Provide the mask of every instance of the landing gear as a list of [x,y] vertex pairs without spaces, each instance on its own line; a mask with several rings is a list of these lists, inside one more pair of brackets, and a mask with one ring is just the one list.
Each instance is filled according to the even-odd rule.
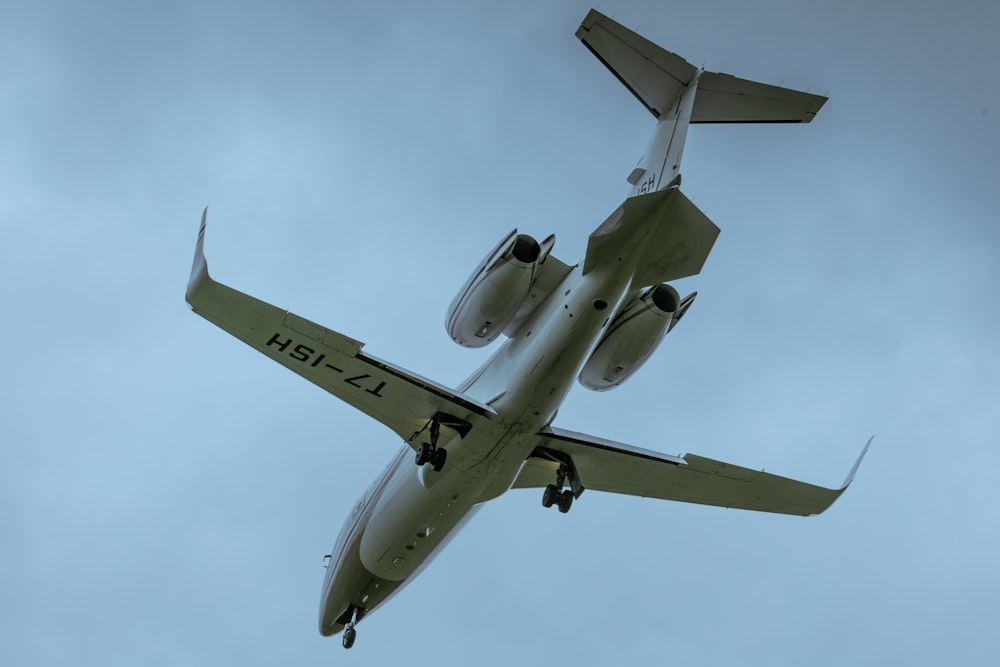
[[363,614],[363,611],[352,605],[339,620],[344,621],[346,616],[346,622],[342,638],[342,644],[345,649],[350,649],[354,644],[357,636],[357,632],[355,626]]
[[543,493],[542,506],[548,508],[556,505],[561,513],[565,513],[569,511],[574,497],[573,491],[569,489],[563,490],[558,486],[554,484],[549,484],[545,489]]
[[[547,485],[544,490],[542,500],[543,507],[548,508],[556,505],[561,513],[567,513],[571,507],[574,499],[583,493],[584,488],[580,482],[571,459],[567,456],[556,452],[544,452],[551,459],[559,462],[556,483]],[[563,487],[566,483],[568,478],[570,488],[564,490]],[[536,454],[540,453],[536,450]]]
[[437,416],[430,423],[430,442],[425,442],[418,446],[415,458],[416,465],[421,466],[430,463],[434,471],[438,472],[442,470],[446,461],[447,453],[445,449],[436,447],[440,434],[440,428],[441,424]]
[[446,449],[434,447],[431,443],[422,443],[417,450],[415,460],[417,465],[420,466],[430,463],[434,471],[439,471],[443,468],[447,455]]

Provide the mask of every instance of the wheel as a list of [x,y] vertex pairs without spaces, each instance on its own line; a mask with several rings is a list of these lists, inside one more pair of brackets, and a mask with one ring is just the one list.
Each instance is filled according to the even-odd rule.
[[417,448],[415,461],[418,466],[423,466],[430,461],[432,453],[431,445],[428,443],[423,443]]
[[550,484],[545,489],[543,493],[542,502],[543,507],[549,508],[554,504],[559,501],[559,497],[560,493],[558,488],[554,485]]
[[345,649],[350,649],[354,645],[356,638],[357,633],[355,627],[347,627],[344,631],[342,640],[342,644]]
[[438,448],[434,453],[432,462],[434,471],[439,472],[443,469],[447,456],[447,451],[442,448]]
[[572,505],[573,499],[573,492],[568,489],[561,493],[558,502],[558,508],[561,513],[567,513]]

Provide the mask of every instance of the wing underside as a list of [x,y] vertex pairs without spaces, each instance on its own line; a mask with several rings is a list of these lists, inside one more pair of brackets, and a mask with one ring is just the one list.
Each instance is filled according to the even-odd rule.
[[217,282],[210,277],[203,250],[206,217],[203,213],[197,246],[186,298],[195,312],[265,355],[387,426],[408,442],[436,415],[442,414],[462,420],[495,415],[492,408],[430,380],[366,354],[360,342]]
[[[868,447],[862,453],[843,486],[837,489],[831,489],[690,454],[679,458],[584,434],[553,428],[539,434],[539,449],[560,453],[571,458],[583,488],[622,494],[733,508],[806,516],[818,514],[826,510],[846,489]],[[553,482],[559,464],[544,456],[532,456],[525,463],[512,488],[542,487]]]

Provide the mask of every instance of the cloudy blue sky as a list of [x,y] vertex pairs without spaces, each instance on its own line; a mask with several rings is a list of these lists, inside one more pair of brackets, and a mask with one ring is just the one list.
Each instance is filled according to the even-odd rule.
[[695,308],[640,373],[615,393],[572,392],[556,424],[672,453],[690,452],[836,486],[871,433],[877,440],[853,487],[826,515],[804,519],[587,493],[566,516],[542,509],[536,492],[512,492],[489,505],[416,582],[360,626],[358,644],[350,654],[316,632],[322,562],[350,505],[399,445],[389,432],[190,313],[183,299],[201,208],[211,204],[207,253],[217,279],[366,342],[366,351],[448,384],[458,384],[488,353],[455,347],[443,330],[444,311],[469,271],[509,228],[558,237],[554,254],[571,263],[581,258],[588,233],[621,202],[628,173],[645,147],[654,120],[573,36],[588,2],[13,2],[0,3],[0,294],[3,395],[0,412],[0,662],[6,665],[386,665],[434,660],[439,664],[659,664],[694,665],[993,664],[1000,591],[1000,305],[1000,91],[999,5],[969,0],[942,11],[930,2],[602,2],[600,10],[707,69],[831,95],[812,125],[696,127],[688,134],[683,189],[724,230],[702,274],[677,285],[701,293]]

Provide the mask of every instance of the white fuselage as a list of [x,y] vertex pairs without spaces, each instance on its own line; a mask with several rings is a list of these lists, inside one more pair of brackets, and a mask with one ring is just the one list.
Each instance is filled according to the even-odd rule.
[[418,572],[481,504],[507,491],[536,443],[534,436],[551,421],[604,330],[631,290],[632,262],[624,261],[584,274],[578,265],[535,313],[459,390],[489,405],[497,412],[496,417],[475,419],[467,435],[440,442],[448,452],[447,464],[440,473],[414,464],[412,447],[405,445],[352,509],[331,554],[321,596],[320,631],[324,636],[337,633],[350,619],[344,615],[357,608],[368,614]]

